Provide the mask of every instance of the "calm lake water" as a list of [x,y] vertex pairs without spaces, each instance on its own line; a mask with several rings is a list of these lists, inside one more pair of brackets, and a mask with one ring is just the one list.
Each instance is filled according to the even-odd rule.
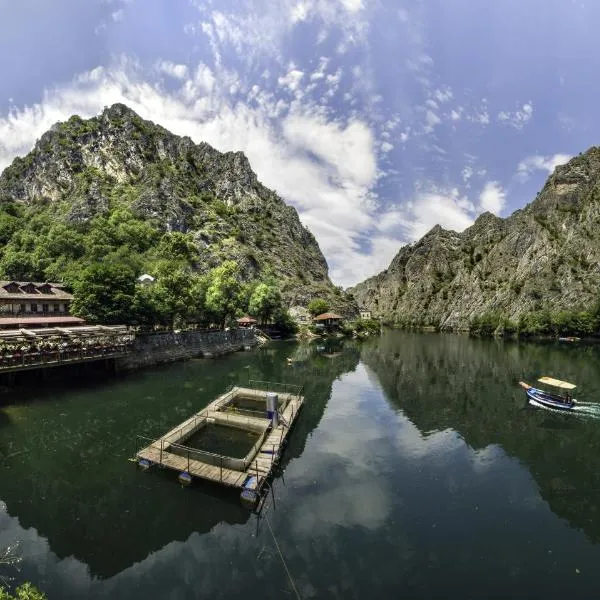
[[[551,375],[580,383],[578,399],[600,402],[600,346],[506,343],[448,335],[389,332],[380,339],[323,346],[281,343],[215,360],[195,360],[117,378],[106,378],[75,387],[60,385],[8,398],[0,409],[0,549],[19,541],[20,568],[2,567],[0,575],[35,582],[52,599],[73,598],[147,599],[238,598],[296,598],[271,534],[272,529],[301,598],[570,598],[593,598],[600,592],[600,422],[592,406],[584,418],[527,408],[517,381]],[[305,384],[306,402],[290,438],[272,500],[259,520],[240,505],[237,494],[200,481],[188,489],[179,488],[175,472],[138,470],[128,459],[141,444],[136,435],[158,436],[199,409],[233,383],[245,383],[251,378]]]

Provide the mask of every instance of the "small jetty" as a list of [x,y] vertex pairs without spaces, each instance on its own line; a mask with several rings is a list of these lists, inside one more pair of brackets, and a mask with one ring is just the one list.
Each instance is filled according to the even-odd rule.
[[178,471],[179,482],[183,485],[188,485],[196,478],[207,480],[231,487],[240,489],[242,501],[250,505],[256,504],[265,485],[278,462],[288,435],[304,402],[303,387],[280,383],[249,381],[249,387],[235,386],[198,412],[157,439],[138,437],[149,443],[135,454],[139,467],[146,469],[154,465]]

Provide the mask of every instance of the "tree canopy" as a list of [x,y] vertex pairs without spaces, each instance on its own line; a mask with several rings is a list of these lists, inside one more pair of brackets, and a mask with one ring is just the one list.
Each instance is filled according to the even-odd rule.
[[4,587],[0,587],[0,600],[46,600],[47,596],[36,588],[30,583],[25,583],[15,589],[14,595],[6,591]]
[[309,312],[314,316],[327,312],[329,309],[329,305],[327,301],[319,298],[315,298],[309,303],[308,308]]
[[217,321],[225,323],[228,318],[234,317],[237,313],[241,311],[241,297],[243,289],[239,277],[239,268],[236,262],[232,261],[225,261],[220,266],[213,269],[209,272],[207,280],[208,284],[206,289],[205,306],[208,312],[212,314]]
[[243,282],[238,264],[234,261],[226,261],[202,275],[193,272],[185,261],[158,261],[152,272],[156,281],[148,286],[136,284],[139,271],[130,265],[113,262],[100,262],[84,268],[74,286],[75,299],[72,305],[72,313],[94,323],[114,324],[123,323],[150,327],[157,325],[172,327],[182,326],[187,322],[205,324],[217,323],[224,326],[227,322],[245,313],[256,316],[262,324],[277,323],[289,329],[293,329],[276,280],[271,277],[258,281]]
[[74,287],[74,294],[75,298],[72,305],[72,313],[91,322],[107,324],[126,323],[130,321],[132,316],[132,308],[135,304],[136,284],[136,275],[134,271],[125,265],[113,263],[98,263],[86,267]]
[[274,282],[270,281],[264,281],[257,284],[250,297],[248,305],[248,313],[257,317],[262,324],[266,323],[281,312],[283,308],[281,292]]

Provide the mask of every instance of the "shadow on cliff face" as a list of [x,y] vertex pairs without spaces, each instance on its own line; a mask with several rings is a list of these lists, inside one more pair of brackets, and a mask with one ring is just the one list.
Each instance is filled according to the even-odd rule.
[[600,420],[578,417],[571,414],[556,414],[526,407],[524,392],[516,384],[521,379],[532,382],[542,375],[552,375],[580,384],[581,400],[600,401],[600,349],[597,345],[564,347],[554,343],[536,344],[473,339],[458,335],[433,335],[390,332],[380,340],[369,341],[363,345],[361,358],[376,374],[391,403],[406,414],[423,433],[448,429],[456,430],[472,448],[478,449],[497,444],[527,467],[539,486],[542,495],[556,514],[584,531],[595,542],[600,541],[600,524],[592,518],[600,508],[600,455],[589,450],[600,446]]

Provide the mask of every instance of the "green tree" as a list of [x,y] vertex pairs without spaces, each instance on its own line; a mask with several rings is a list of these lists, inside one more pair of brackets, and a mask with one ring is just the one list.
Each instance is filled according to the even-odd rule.
[[308,306],[308,311],[314,316],[327,312],[329,309],[329,305],[327,301],[323,299],[317,298],[311,301]]
[[7,244],[10,240],[15,231],[19,228],[20,223],[18,218],[6,212],[0,212],[0,244]]
[[168,232],[163,235],[157,247],[158,255],[162,258],[184,262],[191,263],[196,259],[198,254],[197,249],[190,235],[178,232]]
[[164,262],[157,272],[157,282],[149,289],[150,305],[154,307],[156,317],[162,322],[173,327],[182,325],[187,321],[189,316],[195,312],[199,304],[199,300],[192,295],[196,278],[189,269],[181,267],[174,269],[170,263]]
[[220,266],[213,269],[208,273],[208,282],[205,299],[205,307],[217,320],[225,325],[227,319],[234,316],[241,310],[240,297],[242,290],[242,285],[239,279],[239,267],[235,261],[224,261]]
[[74,300],[72,306],[72,313],[94,323],[112,324],[133,322],[135,318],[134,309],[135,305],[136,277],[135,271],[124,265],[112,263],[98,263],[86,267],[74,287]]
[[30,583],[25,583],[16,588],[14,595],[11,594],[2,587],[0,587],[0,600],[46,600],[47,596],[36,588]]
[[252,315],[257,317],[262,324],[266,323],[275,316],[283,311],[282,297],[279,289],[274,282],[260,282],[254,289],[250,297],[248,305],[248,312]]
[[16,250],[13,246],[9,245],[5,250],[4,254],[0,263],[0,270],[5,279],[16,280],[37,280],[43,277],[43,272],[39,267],[30,251]]

